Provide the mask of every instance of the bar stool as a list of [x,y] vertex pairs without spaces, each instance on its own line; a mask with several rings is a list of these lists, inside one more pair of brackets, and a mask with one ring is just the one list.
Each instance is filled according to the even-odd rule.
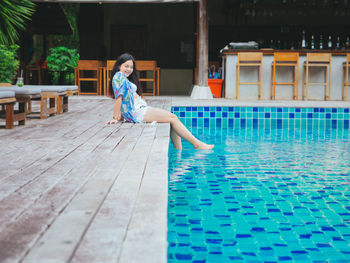
[[[271,66],[271,86],[270,84],[271,99],[275,100],[276,98],[275,97],[276,85],[292,85],[293,87],[293,99],[296,100],[298,99],[298,87],[299,57],[299,53],[295,52],[290,53],[288,52],[278,52],[274,53],[274,60]],[[293,69],[293,81],[291,82],[276,82],[276,68],[279,67],[292,67]]]
[[[101,75],[102,61],[96,60],[79,60],[78,62],[78,66],[76,70],[77,76],[77,80],[78,84],[79,94],[91,94],[100,95],[101,93],[101,86],[102,88],[101,81]],[[90,92],[84,91],[82,91],[82,82],[89,83],[93,84],[93,85],[96,89]]]
[[343,85],[342,90],[342,100],[348,100],[348,88],[350,84],[349,81],[349,76],[350,58],[350,54],[347,54],[347,58],[346,62],[343,63],[343,77],[342,81]]
[[[262,87],[262,61],[263,53],[261,52],[239,52],[238,55],[238,60],[236,68],[236,99],[240,98],[239,97],[239,91],[240,85],[258,85],[258,99],[261,99]],[[257,67],[258,69],[258,78],[257,82],[240,82],[240,73],[241,67]]]
[[[308,86],[311,85],[318,85],[323,84],[325,88],[325,100],[329,100],[330,99],[331,87],[331,54],[329,53],[307,53],[307,57],[305,63],[304,61],[303,69],[304,67],[303,74],[303,85],[302,96],[303,100],[308,98]],[[313,68],[312,67],[324,68],[325,76],[325,81],[323,82],[309,82],[309,68]],[[328,88],[328,93],[327,90],[327,86]]]

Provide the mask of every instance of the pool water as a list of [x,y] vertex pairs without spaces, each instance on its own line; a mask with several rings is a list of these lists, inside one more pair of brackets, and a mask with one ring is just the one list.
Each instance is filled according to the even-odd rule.
[[350,262],[350,129],[318,129],[314,130],[294,129],[226,129],[225,128],[190,128],[195,135],[206,142],[215,144],[214,150],[206,151],[195,151],[189,143],[184,142],[182,151],[176,150],[170,144],[169,157],[168,249],[168,262],[316,262]]

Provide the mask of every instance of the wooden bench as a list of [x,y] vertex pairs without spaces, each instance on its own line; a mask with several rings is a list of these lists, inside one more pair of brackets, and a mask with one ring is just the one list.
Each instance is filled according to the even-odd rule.
[[[15,121],[16,123],[17,121],[19,125],[25,125],[26,119],[26,107],[27,99],[25,98],[21,99],[21,98],[16,99],[15,94],[14,92],[10,91],[0,91],[0,105],[4,108],[1,112],[1,116],[4,115],[6,119],[6,123],[5,127],[8,129],[12,129],[14,126]],[[15,107],[16,101],[19,105],[18,106],[18,111],[15,111]]]
[[40,118],[46,118],[53,115],[57,114],[61,114],[68,111],[68,96],[79,93],[78,92],[77,86],[66,86],[62,85],[62,86],[58,85],[54,86],[46,85],[25,85],[24,88],[37,88],[41,89],[41,94],[40,98],[32,99],[36,100],[40,99]]
[[55,86],[33,85],[26,85],[20,88],[11,86],[0,86],[0,90],[13,91],[17,100],[25,102],[26,114],[32,113],[31,102],[35,100],[40,100],[40,118],[43,119],[56,114],[60,114],[64,112],[68,111],[68,103],[67,88],[64,86]]

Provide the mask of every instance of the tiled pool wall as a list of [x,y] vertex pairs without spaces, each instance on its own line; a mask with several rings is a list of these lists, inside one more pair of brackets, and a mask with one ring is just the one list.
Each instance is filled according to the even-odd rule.
[[262,128],[266,129],[283,128],[330,128],[349,129],[350,112],[350,108],[330,108],[310,107],[306,108],[296,107],[245,107],[215,106],[211,107],[203,106],[195,107],[191,106],[174,106],[171,111],[187,126],[197,127],[240,128]]

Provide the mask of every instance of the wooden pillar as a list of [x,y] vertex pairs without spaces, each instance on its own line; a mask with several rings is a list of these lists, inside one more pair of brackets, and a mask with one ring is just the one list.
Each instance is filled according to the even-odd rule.
[[198,57],[197,59],[198,63],[197,66],[198,70],[197,75],[197,84],[200,86],[208,86],[208,28],[207,5],[207,0],[200,0],[199,3],[198,14],[198,34],[197,41],[198,41],[197,45],[198,49],[197,53]]

